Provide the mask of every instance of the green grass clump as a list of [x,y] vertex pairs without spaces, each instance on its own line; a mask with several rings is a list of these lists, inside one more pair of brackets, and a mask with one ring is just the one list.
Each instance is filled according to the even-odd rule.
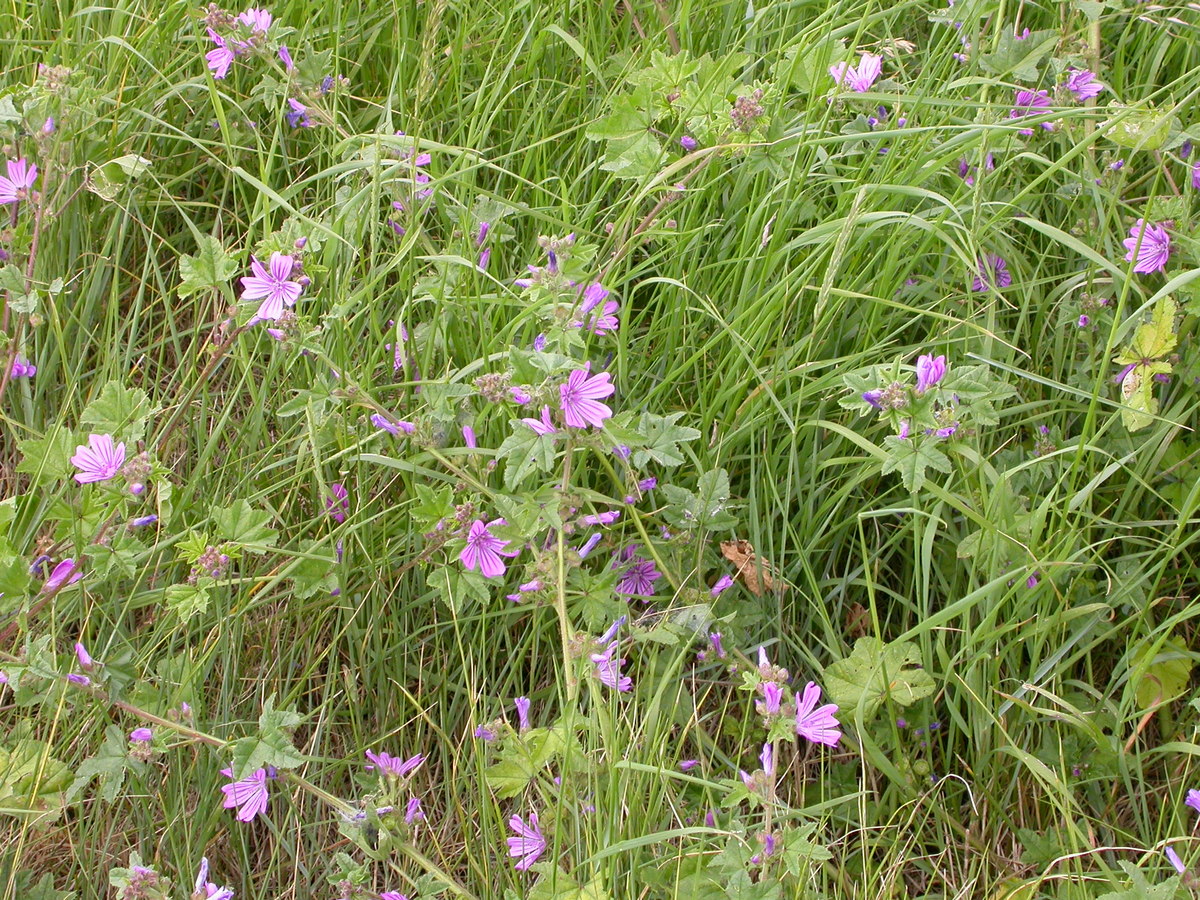
[[[176,3],[76,7],[15,0],[0,11],[0,234],[0,897],[189,897],[201,857],[238,898],[586,898],[1171,897],[1196,891],[1200,868],[1188,798],[1200,711],[1192,696],[1200,510],[1196,322],[1200,53],[1194,4],[760,0],[272,5],[271,19]],[[837,706],[840,741],[796,735],[795,697],[811,681]],[[266,788],[268,808],[245,823],[224,807],[225,768]],[[398,778],[367,767],[366,751],[425,760]],[[78,449],[107,434],[119,459],[89,465]],[[287,287],[243,285],[274,257]],[[258,322],[268,291],[289,292],[283,317]],[[593,385],[586,427],[572,422],[580,381]],[[536,814],[541,838],[509,846]]]

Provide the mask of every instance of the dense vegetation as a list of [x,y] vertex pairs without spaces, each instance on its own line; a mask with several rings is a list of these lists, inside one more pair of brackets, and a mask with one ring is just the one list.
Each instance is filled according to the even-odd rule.
[[1190,895],[1200,884],[1198,703],[1192,698],[1200,505],[1197,356],[1200,9],[1188,3],[814,0],[428,0],[390,5],[283,2],[259,10],[131,2],[89,6],[10,0],[0,19],[0,896],[18,898],[649,898],[1159,898]]

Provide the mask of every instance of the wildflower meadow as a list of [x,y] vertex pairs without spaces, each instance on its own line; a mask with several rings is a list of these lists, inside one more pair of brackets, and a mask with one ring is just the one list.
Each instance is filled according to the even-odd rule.
[[11,0],[0,7],[0,897],[18,900],[892,900],[1167,900],[1200,894],[1200,570],[1200,3],[1127,0],[426,0],[229,7],[172,0],[91,5]]

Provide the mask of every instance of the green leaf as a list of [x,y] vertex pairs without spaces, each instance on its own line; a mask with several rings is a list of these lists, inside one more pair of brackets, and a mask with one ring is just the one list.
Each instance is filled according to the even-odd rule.
[[1153,390],[1154,383],[1153,379],[1156,374],[1168,374],[1173,369],[1169,363],[1159,361],[1143,365],[1135,364],[1125,372],[1120,385],[1122,397],[1124,404],[1121,408],[1122,421],[1128,431],[1133,432],[1150,425],[1158,413],[1159,405]]
[[1175,318],[1178,313],[1178,305],[1172,297],[1166,296],[1158,301],[1154,308],[1152,320],[1139,326],[1132,342],[1132,350],[1136,359],[1131,361],[1161,358],[1175,349],[1177,341],[1175,330]]
[[997,77],[1011,76],[1018,81],[1035,82],[1039,76],[1038,68],[1055,48],[1059,40],[1059,32],[1046,30],[1031,32],[1026,39],[1019,39],[1011,29],[1003,29],[1000,35],[995,52],[982,54],[979,59],[980,67],[986,72]]
[[231,506],[212,510],[212,518],[219,536],[223,539],[243,546],[252,552],[263,553],[263,547],[273,546],[277,540],[277,532],[267,526],[272,517],[269,512],[257,509],[244,499],[238,499]]
[[504,475],[504,483],[507,490],[515,494],[533,471],[548,472],[553,468],[556,455],[555,448],[555,435],[538,435],[521,422],[512,422],[513,433],[507,437],[497,450],[497,457],[506,460]]
[[262,718],[268,716],[266,710],[261,718],[259,735],[238,740],[232,746],[232,761],[233,781],[242,780],[261,768],[272,766],[278,769],[286,769],[297,768],[305,763],[306,759],[294,746],[289,735],[276,725],[264,728],[261,724]]
[[16,609],[24,596],[32,577],[29,570],[29,563],[21,556],[7,554],[0,558],[0,610],[7,612],[12,609]]
[[237,262],[228,254],[219,240],[215,236],[201,236],[199,243],[199,250],[195,256],[182,256],[179,261],[179,271],[181,282],[177,289],[178,296],[182,299],[204,289],[215,289],[223,286],[238,269]]
[[129,744],[124,733],[119,726],[109,724],[105,730],[105,740],[96,754],[84,761],[79,767],[74,780],[66,792],[66,802],[70,803],[79,797],[84,789],[96,778],[100,778],[102,799],[110,803],[115,802],[124,784],[130,761],[128,755]]
[[24,736],[28,729],[13,730],[15,739],[9,747],[0,747],[0,815],[6,815],[29,822],[45,823],[58,817],[64,803],[64,792],[72,780],[71,769],[50,754],[50,745],[42,741]]
[[321,592],[328,593],[337,587],[338,582],[334,571],[337,561],[335,556],[323,548],[318,547],[318,541],[307,539],[300,543],[298,557],[288,566],[287,573],[292,582],[294,596],[299,599],[304,599]]
[[730,499],[729,480],[724,468],[704,473],[700,478],[696,493],[671,485],[663,485],[663,492],[670,505],[663,510],[664,516],[672,526],[685,530],[707,529],[715,531],[728,530],[738,523],[736,517],[726,511]]
[[1128,889],[1106,893],[1097,897],[1097,900],[1171,900],[1176,897],[1180,882],[1180,875],[1174,875],[1151,885],[1144,875],[1137,867],[1127,860],[1118,860],[1121,866],[1130,878],[1130,885]]
[[1088,22],[1093,23],[1099,21],[1105,7],[1103,0],[1072,0],[1072,6],[1078,11],[1084,15]]
[[915,436],[909,439],[902,439],[890,434],[885,440],[885,445],[888,449],[888,456],[882,467],[882,474],[888,474],[896,470],[900,473],[904,486],[911,492],[918,492],[926,479],[926,469],[931,468],[942,473],[949,473],[953,470],[950,461],[936,446],[934,441]]
[[1169,136],[1176,121],[1174,116],[1168,112],[1160,112],[1152,108],[1135,109],[1116,102],[1108,105],[1108,111],[1111,117],[1100,126],[1109,140],[1121,147],[1150,151],[1160,149]]
[[77,470],[69,461],[76,451],[75,440],[71,432],[58,427],[41,438],[30,438],[18,442],[18,448],[22,457],[16,468],[18,472],[30,475],[35,486],[41,486],[61,480]]
[[0,292],[7,292],[9,296],[9,307],[14,312],[29,315],[37,310],[39,300],[38,293],[32,289],[27,292],[25,278],[21,270],[15,265],[10,263],[0,268]]
[[933,678],[922,668],[919,647],[910,641],[886,644],[874,637],[864,637],[857,640],[850,656],[832,664],[825,671],[825,684],[831,700],[848,715],[861,708],[864,723],[869,721],[887,698],[901,706],[907,706],[932,694],[936,686]]
[[1168,639],[1156,653],[1154,649],[1157,639],[1146,638],[1133,650],[1131,658],[1131,674],[1135,679],[1135,696],[1140,709],[1147,710],[1180,697],[1189,683],[1193,665],[1187,646],[1175,639]]
[[207,611],[209,600],[209,593],[207,587],[188,584],[176,584],[167,587],[164,593],[164,602],[167,609],[179,617],[181,621],[186,622],[196,615],[201,614]]
[[109,380],[102,388],[99,395],[87,405],[80,417],[80,423],[96,433],[113,435],[116,440],[124,440],[127,444],[127,455],[133,455],[129,447],[144,438],[148,419],[155,412],[145,391],[139,388],[128,388],[120,380]]
[[665,416],[659,416],[649,412],[643,412],[637,430],[643,439],[643,445],[632,454],[632,460],[635,466],[644,468],[650,460],[667,467],[679,466],[685,459],[678,444],[697,440],[701,435],[700,431],[692,428],[675,424],[686,413],[675,412]]

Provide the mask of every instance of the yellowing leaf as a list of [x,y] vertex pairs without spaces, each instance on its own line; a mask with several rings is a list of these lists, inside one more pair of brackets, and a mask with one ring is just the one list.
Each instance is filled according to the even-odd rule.
[[1151,322],[1139,326],[1135,334],[1132,344],[1133,351],[1141,359],[1152,359],[1159,358],[1169,353],[1175,348],[1177,341],[1174,329],[1178,306],[1175,300],[1169,296],[1163,298],[1156,304]]

